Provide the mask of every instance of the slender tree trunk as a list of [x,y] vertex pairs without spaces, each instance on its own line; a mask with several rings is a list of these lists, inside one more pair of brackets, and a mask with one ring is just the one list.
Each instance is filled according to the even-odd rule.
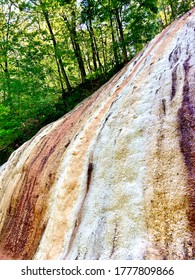
[[118,9],[116,7],[115,12],[116,18],[119,30],[120,36],[120,40],[122,44],[122,48],[123,52],[124,62],[127,63],[128,61],[128,57],[126,48],[125,43],[123,30],[122,26],[122,22],[121,22]]
[[[6,98],[6,92],[4,88],[3,90],[3,99],[5,102]],[[4,72],[4,68],[2,64],[0,62],[0,65],[2,69],[3,73]],[[1,75],[1,71],[0,73]]]
[[[93,34],[95,49],[95,51],[98,63],[100,69],[104,68],[103,67],[101,63],[99,54],[98,49],[97,42],[95,37]],[[94,35],[94,32],[93,33]]]
[[63,82],[60,69],[59,63],[56,57],[55,58],[57,67],[59,78],[61,88],[62,92],[62,99],[65,100],[66,96],[66,92],[64,88]]
[[82,83],[84,83],[86,79],[86,73],[83,60],[81,51],[80,46],[78,42],[78,36],[77,36],[75,20],[74,21],[75,15],[73,10],[72,15],[73,20],[72,24],[70,24],[66,16],[67,15],[63,15],[63,18],[66,25],[69,31],[70,36],[74,52],[78,63],[81,76]]
[[105,60],[108,64],[108,60],[109,60],[107,55],[108,45],[107,36],[104,37],[102,32],[102,37],[104,44],[104,52]]
[[[120,63],[122,61],[124,61],[123,50],[121,54],[121,49],[118,45],[118,54]],[[120,37],[119,30],[116,25],[115,29],[116,27],[116,37],[117,37],[116,41],[120,42],[121,41]]]
[[7,89],[8,96],[8,100],[10,100],[11,96],[10,87],[10,76],[8,66],[8,61],[7,56],[6,54],[6,58],[4,71],[6,79]]
[[113,51],[114,55],[115,63],[118,67],[119,64],[119,60],[117,50],[115,38],[113,26],[112,16],[110,13],[110,23],[111,29],[112,39]]
[[[8,99],[6,100],[11,101],[11,96],[10,85],[10,75],[9,71],[8,54],[9,43],[10,29],[11,14],[12,10],[12,2],[9,6],[9,10],[7,22],[7,27],[5,37],[5,46],[3,50],[4,56],[4,68],[3,66],[5,76],[7,92],[7,96],[3,99]],[[11,104],[11,102],[10,101],[10,106]]]
[[[58,67],[59,65],[58,72],[59,74],[59,67],[62,75],[62,76],[60,74],[59,77],[61,79],[63,77],[63,79],[65,83],[68,90],[69,91],[71,91],[72,88],[69,81],[68,77],[64,68],[63,62],[60,55],[58,54],[57,49],[57,42],[54,35],[49,19],[48,12],[43,9],[42,9],[45,19],[46,22],[50,33],[54,49],[54,53],[56,58],[57,66]],[[64,99],[65,95],[64,97],[65,92],[63,87],[62,86],[63,85],[61,82],[62,91],[62,98]]]
[[7,54],[5,54],[4,60],[5,58],[4,67],[1,63],[0,65],[4,73],[5,77],[6,85],[4,91],[3,98],[5,102],[6,99],[10,100],[11,96],[10,91],[10,76],[8,66],[8,61]]
[[176,18],[176,13],[174,5],[175,4],[171,1],[173,0],[170,0],[169,3],[170,3],[171,11],[171,18],[174,19]]
[[92,53],[93,64],[94,66],[94,71],[98,70],[97,69],[96,55],[96,51],[94,43],[93,32],[93,31],[89,26],[87,23],[87,29],[89,33],[90,37],[90,41]]
[[162,2],[163,11],[165,20],[166,26],[168,26],[168,22],[166,12],[164,1],[164,0]]
[[103,38],[103,34],[101,33],[103,33],[101,27],[100,28],[100,37],[102,48],[103,63],[104,61],[103,65],[105,66],[103,66],[104,70],[105,73],[107,70],[107,64],[108,62],[106,58],[105,51],[105,43]]
[[89,19],[89,28],[92,35],[93,40],[95,49],[95,52],[97,59],[100,70],[102,67],[102,66],[99,55],[97,44],[96,38],[94,34],[92,23],[91,19]]
[[87,58],[85,57],[83,58],[86,66],[89,73],[92,73],[93,71],[93,70],[90,64],[90,58],[88,53],[86,53]]
[[81,77],[82,83],[84,83],[86,79],[86,73],[83,60],[81,52],[80,45],[78,43],[77,39],[76,30],[73,30],[73,35],[75,47],[75,55],[77,58],[78,63],[80,72],[81,73]]
[[83,57],[84,60],[86,65],[87,65],[88,70],[91,74],[93,72],[92,65],[91,67],[90,60],[91,62],[90,56],[88,50],[88,48],[85,42],[85,39],[83,35],[83,31],[81,29],[82,39],[83,47],[85,51],[85,53]]

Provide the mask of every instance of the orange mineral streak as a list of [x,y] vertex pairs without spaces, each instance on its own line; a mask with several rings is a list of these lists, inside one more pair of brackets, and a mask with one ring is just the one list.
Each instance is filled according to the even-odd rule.
[[[69,158],[68,169],[66,176],[67,180],[65,181],[63,186],[61,187],[64,191],[63,195],[64,199],[63,206],[60,206],[60,213],[57,214],[60,221],[56,227],[57,228],[61,227],[64,230],[59,230],[57,238],[53,238],[53,243],[51,242],[52,238],[51,236],[47,236],[50,240],[50,244],[47,248],[51,247],[48,254],[46,252],[46,258],[50,259],[54,258],[55,254],[60,251],[63,246],[64,240],[64,232],[68,232],[70,228],[70,209],[76,209],[78,204],[79,204],[78,210],[75,221],[71,221],[71,224],[75,224],[74,225],[71,230],[71,234],[70,238],[64,258],[68,258],[69,253],[74,243],[74,239],[76,235],[82,220],[82,211],[87,195],[89,191],[91,181],[92,165],[91,161],[92,155],[93,150],[91,150],[92,145],[98,134],[109,110],[113,103],[116,99],[121,90],[126,83],[125,82],[112,93],[110,93],[111,90],[120,77],[126,71],[126,67],[123,70],[101,89],[98,99],[93,105],[93,112],[97,110],[99,114],[94,114],[91,118],[89,123],[85,125],[82,131],[82,135],[77,144],[72,149],[72,154]],[[90,161],[88,163],[89,165],[86,171],[87,175],[87,179],[86,183],[85,194],[81,193],[81,178],[83,174],[84,170],[84,166],[86,166],[86,161]],[[104,96],[105,91],[107,93],[106,97]],[[81,195],[84,197],[80,200]]]
[[[92,111],[91,107],[94,107],[95,99],[106,90],[109,91],[111,85],[107,83],[91,97],[86,100],[74,110],[65,116],[56,127],[38,142],[23,166],[20,180],[15,187],[11,197],[10,204],[7,208],[7,213],[3,225],[1,225],[0,242],[0,252],[5,252],[9,259],[31,259],[35,253],[47,224],[47,210],[49,194],[55,182],[57,170],[64,154],[72,139],[77,136],[78,131],[80,130]],[[105,107],[102,112],[91,126],[86,135],[87,143],[90,143],[93,136],[94,127],[98,125],[101,118],[107,111],[115,96],[113,96]],[[82,155],[78,154],[75,168],[74,164],[71,173],[72,178],[77,178],[79,172],[82,168],[83,160]],[[76,197],[78,179],[73,179],[72,183],[67,187],[67,191],[72,193],[73,189]],[[72,199],[66,202],[67,209],[71,207]],[[117,80],[115,76],[110,80],[116,82]],[[76,199],[73,194],[73,202]],[[22,153],[22,150],[18,155],[19,157]],[[33,141],[32,139],[29,144]]]
[[19,182],[15,188],[11,198],[10,205],[7,210],[7,214],[0,235],[0,251],[5,252],[9,259],[30,259],[34,254],[38,245],[47,223],[46,213],[48,196],[55,180],[55,174],[64,153],[78,126],[82,116],[84,119],[85,112],[92,104],[97,95],[94,95],[93,98],[88,99],[83,106],[78,107],[74,112],[65,117],[58,127],[57,127],[39,142],[26,162]]

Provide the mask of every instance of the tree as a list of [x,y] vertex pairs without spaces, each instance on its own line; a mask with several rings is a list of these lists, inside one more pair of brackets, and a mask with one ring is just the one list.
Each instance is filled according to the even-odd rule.
[[12,42],[14,29],[17,24],[17,19],[13,11],[13,3],[10,1],[4,1],[1,3],[0,20],[0,28],[1,26],[0,35],[0,61],[1,73],[2,71],[4,78],[0,81],[2,82],[3,96],[4,101],[9,99],[9,102],[11,98],[10,79],[10,73],[9,64],[10,60],[9,56],[11,51],[12,51]]
[[[70,4],[70,6],[68,2],[65,7],[65,5],[63,5],[64,8],[62,13],[62,17],[66,26],[68,30],[71,41],[75,56],[77,59],[78,64],[81,76],[81,80],[83,84],[84,83],[86,78],[86,73],[84,64],[82,56],[81,48],[80,47],[79,40],[76,29],[77,24],[76,7],[76,2],[74,1],[67,1],[71,3]],[[66,6],[68,6],[68,9],[69,13],[65,10]]]
[[93,62],[94,67],[94,71],[96,71],[98,67],[97,66],[97,62],[99,66],[99,68],[102,68],[102,63],[101,63],[98,49],[96,37],[94,32],[93,23],[98,12],[98,5],[95,1],[89,0],[83,0],[81,3],[82,10],[81,15],[82,24],[83,23],[86,25],[89,35],[91,47]]
[[161,18],[163,24],[162,28],[163,28],[169,24],[175,19],[177,18],[177,16],[181,15],[191,9],[195,5],[195,1],[189,0],[160,0],[158,4],[159,13],[159,17]]
[[60,82],[62,90],[62,96],[64,100],[66,96],[66,94],[63,86],[62,77],[67,87],[68,91],[71,91],[72,87],[71,86],[67,75],[64,67],[62,59],[58,51],[56,38],[55,37],[51,24],[49,19],[49,15],[48,11],[46,7],[46,3],[45,3],[41,0],[39,0],[41,9],[42,11],[46,22],[51,36],[52,44],[53,42],[54,51],[57,67],[58,69]]

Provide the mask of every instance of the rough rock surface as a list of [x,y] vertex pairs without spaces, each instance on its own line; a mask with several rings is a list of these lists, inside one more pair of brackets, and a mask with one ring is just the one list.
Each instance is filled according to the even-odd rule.
[[43,128],[38,134],[12,154],[8,162],[0,169],[0,259],[195,259],[195,253],[195,8],[175,22],[152,40],[144,50],[97,92],[78,106],[74,110],[57,121]]

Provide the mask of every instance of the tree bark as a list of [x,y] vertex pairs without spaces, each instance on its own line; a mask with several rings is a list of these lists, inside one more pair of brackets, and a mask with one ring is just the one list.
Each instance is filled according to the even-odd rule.
[[57,68],[59,77],[60,84],[62,92],[62,99],[65,100],[66,96],[66,92],[64,88],[63,82],[61,74],[59,62],[55,56]]
[[124,61],[126,64],[128,61],[128,57],[126,48],[125,43],[123,30],[122,23],[120,19],[119,12],[117,8],[115,8],[115,14],[119,30],[120,35],[120,39],[122,46]]
[[85,51],[84,55],[85,54],[83,57],[85,64],[87,67],[89,73],[92,73],[94,69],[93,68],[90,63],[91,59],[90,58],[90,54],[88,50],[88,45],[87,47],[85,36],[84,38],[83,30],[81,30],[82,37],[82,41],[83,47]]
[[94,37],[94,42],[96,51],[96,55],[98,63],[100,69],[103,68],[99,55],[99,53],[97,43],[95,36]]
[[115,38],[113,26],[112,16],[110,13],[110,21],[111,31],[112,39],[113,51],[114,55],[115,63],[118,67],[119,64],[119,60],[117,50]]
[[[68,77],[64,68],[63,62],[61,56],[58,54],[57,49],[57,42],[54,35],[49,19],[48,12],[42,8],[43,14],[45,18],[45,20],[47,24],[51,37],[54,49],[54,53],[56,58],[58,70],[60,80],[61,80],[63,76],[63,79],[64,81],[69,92],[70,91],[72,90]],[[64,100],[65,89],[64,91],[62,80],[61,83],[62,93],[62,97]],[[61,74],[59,73],[59,69],[60,67]]]
[[5,47],[3,49],[4,63],[4,67],[1,65],[3,69],[5,75],[7,96],[6,95],[4,91],[4,100],[12,101],[11,100],[10,83],[9,62],[8,64],[8,51],[9,45],[10,27],[11,15],[12,7],[12,3],[11,3],[8,8],[9,9],[7,23],[7,27],[5,37]]
[[103,64],[103,67],[105,74],[107,70],[107,65],[108,63],[105,52],[106,46],[106,41],[104,41],[102,29],[100,26],[100,39],[102,47]]
[[80,46],[78,42],[78,38],[76,30],[76,24],[74,19],[75,15],[75,13],[76,12],[72,11],[72,23],[69,22],[68,19],[64,13],[63,17],[64,21],[68,29],[70,36],[74,52],[78,63],[81,76],[81,80],[83,84],[84,83],[86,79],[86,73],[83,60],[81,51]]
[[96,51],[94,43],[93,32],[92,28],[90,28],[90,24],[87,24],[87,29],[89,33],[90,37],[90,41],[92,53],[93,64],[94,66],[94,71],[98,70],[97,69],[96,55]]
[[170,0],[169,3],[170,3],[171,11],[171,18],[174,19],[176,18],[176,13],[174,5],[172,1],[173,0]]

